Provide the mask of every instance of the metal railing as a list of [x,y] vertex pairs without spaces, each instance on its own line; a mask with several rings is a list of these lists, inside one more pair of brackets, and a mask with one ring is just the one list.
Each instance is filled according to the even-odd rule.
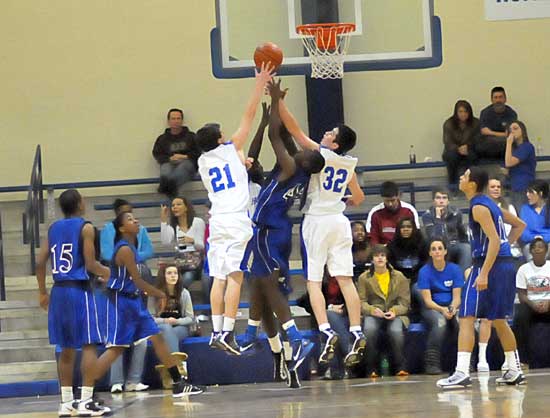
[[40,230],[39,225],[44,222],[44,208],[43,187],[42,170],[41,147],[37,145],[31,172],[30,183],[28,187],[27,199],[25,205],[25,209],[22,217],[23,231],[23,244],[29,244],[30,256],[31,274],[35,275],[36,269],[36,250],[40,245]]

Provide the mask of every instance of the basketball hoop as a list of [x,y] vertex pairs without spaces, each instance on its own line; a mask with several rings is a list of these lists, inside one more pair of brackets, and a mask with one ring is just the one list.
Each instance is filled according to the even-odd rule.
[[344,72],[343,67],[345,55],[349,46],[351,32],[352,33],[356,28],[355,24],[349,23],[321,23],[317,24],[309,24],[296,26],[296,30],[298,34],[302,35],[302,41],[309,54],[312,64],[312,68],[311,77],[325,79],[342,79]]

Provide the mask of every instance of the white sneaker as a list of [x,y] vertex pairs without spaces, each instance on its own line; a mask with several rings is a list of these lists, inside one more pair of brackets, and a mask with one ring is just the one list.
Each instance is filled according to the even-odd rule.
[[64,403],[60,403],[58,411],[58,416],[61,417],[68,417],[77,416],[78,413],[74,399],[73,401],[66,402]]
[[501,367],[501,372],[502,370],[503,374],[510,369],[509,368],[507,361],[505,360]]
[[140,382],[136,384],[134,383],[127,383],[125,389],[125,391],[130,392],[139,392],[147,390],[149,387],[149,385],[144,384]]
[[436,384],[439,388],[446,389],[463,388],[471,386],[472,383],[469,376],[460,371],[455,371],[454,374],[447,378],[438,380]]
[[122,393],[123,391],[123,385],[118,383],[117,384],[113,384],[111,388],[111,393],[115,394]]
[[496,384],[499,385],[505,384],[510,385],[522,385],[526,384],[526,379],[522,372],[518,370],[507,370],[502,377],[496,379]]
[[490,368],[487,362],[481,362],[477,363],[477,372],[484,372],[482,373],[490,372]]
[[78,402],[78,416],[83,417],[91,417],[102,416],[111,412],[110,408],[101,405],[90,398],[86,400]]

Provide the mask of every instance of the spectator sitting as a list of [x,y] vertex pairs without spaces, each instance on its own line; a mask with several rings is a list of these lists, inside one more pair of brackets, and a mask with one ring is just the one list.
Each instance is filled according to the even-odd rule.
[[518,342],[518,348],[520,351],[520,358],[525,359],[529,364],[529,331],[534,324],[542,322],[545,323],[550,323],[550,293],[548,290],[550,286],[550,262],[546,260],[546,255],[548,251],[548,245],[542,238],[536,238],[529,244],[532,257],[531,261],[522,265],[518,270],[516,277],[516,286],[520,302],[516,309],[514,317],[514,329]]
[[[168,264],[160,267],[158,274],[156,287],[161,290],[166,294],[166,300],[156,301],[155,309],[156,313],[155,321],[158,325],[169,348],[172,354],[176,356],[182,363],[178,365],[181,375],[187,378],[187,370],[186,363],[187,355],[179,351],[180,341],[196,332],[196,321],[194,316],[192,300],[189,291],[183,287],[183,281],[179,274],[178,269],[175,264]],[[157,368],[161,375],[163,383],[163,387],[167,388],[171,387],[171,380],[167,370],[161,364]]]
[[184,287],[188,289],[191,284],[194,280],[200,280],[202,276],[205,229],[205,222],[200,218],[195,215],[195,211],[191,203],[185,197],[175,197],[171,203],[171,212],[170,216],[167,206],[161,206],[161,244],[166,245],[174,244],[176,253],[176,262],[182,276],[182,282]]
[[353,241],[352,250],[354,269],[353,278],[354,282],[357,282],[359,276],[368,268],[369,250],[366,228],[364,222],[360,221],[353,221],[351,224]]
[[507,126],[518,118],[517,113],[510,107],[506,105],[506,93],[503,87],[494,87],[491,91],[491,100],[492,104],[483,109],[480,115],[481,137],[476,147],[476,153],[479,158],[499,159],[504,160],[505,154],[506,143],[505,139],[507,135],[506,130]]
[[429,330],[425,355],[425,373],[430,374],[441,374],[441,352],[442,344],[447,328],[451,327],[458,331],[458,324],[455,317],[461,302],[461,290],[464,285],[463,274],[459,266],[453,263],[446,262],[447,248],[445,242],[440,238],[433,238],[429,245],[431,260],[419,270],[417,287],[420,291],[423,299],[422,316],[427,324]]
[[505,163],[505,167],[509,169],[512,197],[512,203],[519,208],[526,200],[526,190],[530,183],[535,180],[536,162],[535,149],[531,142],[529,141],[527,131],[524,123],[520,121],[513,121],[508,127],[507,131],[508,135],[506,142]]
[[183,193],[182,186],[187,182],[192,179],[197,170],[197,160],[200,154],[195,142],[195,133],[189,130],[183,123],[184,115],[182,110],[173,108],[169,110],[167,116],[167,121],[168,127],[163,134],[158,137],[154,145],[152,153],[154,157],[160,166],[160,182],[158,191],[167,195],[171,198],[175,196]]
[[418,215],[416,209],[408,203],[401,201],[399,189],[397,184],[391,181],[387,181],[381,184],[381,194],[383,202],[373,207],[368,214],[366,228],[369,235],[370,245],[381,244],[387,245],[393,238],[395,233],[398,220],[406,216],[413,217],[417,227],[419,227]]
[[521,236],[521,240],[524,245],[523,253],[527,260],[531,260],[531,255],[529,249],[529,243],[539,236],[548,244],[550,241],[550,212],[547,203],[549,196],[549,184],[542,180],[535,180],[528,186],[527,193],[528,203],[522,206],[520,212],[520,218],[527,224]]
[[446,163],[448,176],[449,187],[454,191],[458,189],[459,170],[468,168],[475,162],[476,158],[474,149],[475,144],[479,142],[480,132],[480,124],[478,119],[473,116],[473,112],[470,103],[464,100],[458,100],[455,105],[453,116],[447,119],[443,125],[443,136],[444,150],[442,158]]
[[436,237],[444,239],[447,244],[448,255],[447,257],[449,261],[459,264],[463,271],[471,265],[471,251],[468,239],[466,227],[463,223],[463,219],[461,211],[454,207],[449,205],[449,192],[443,188],[436,188],[432,191],[433,205],[422,216],[422,223],[426,237],[430,240]]
[[428,259],[428,247],[426,242],[420,231],[411,217],[405,217],[398,221],[396,234],[392,240],[388,245],[389,255],[389,261],[391,265],[402,273],[410,280],[412,284],[416,283],[418,272]]
[[408,375],[403,352],[404,340],[404,330],[409,324],[408,314],[410,303],[410,289],[409,280],[400,272],[388,265],[388,250],[385,246],[378,244],[373,247],[371,254],[372,266],[359,277],[358,290],[362,304],[362,313],[364,317],[364,332],[369,342],[366,352],[367,374],[372,377],[378,377],[379,373],[376,366],[378,342],[379,335],[382,330],[386,330],[390,343],[395,370],[399,376]]
[[[119,356],[115,362],[111,365],[110,381],[112,393],[121,393],[123,390],[128,391],[142,391],[147,390],[149,386],[142,383],[141,380],[146,352],[147,344],[132,344],[131,351],[130,365],[126,381],[124,378],[123,363],[123,356]],[[144,280],[151,284],[153,281],[151,271],[145,262],[153,256],[153,247],[147,232],[146,228],[140,225],[136,243],[137,253],[137,264],[140,274]],[[112,221],[105,224],[100,234],[100,258],[107,265],[111,265],[114,249],[114,242],[116,233],[114,225]],[[115,218],[121,213],[134,211],[131,205],[128,201],[121,199],[116,199],[113,203]],[[146,304],[146,296],[142,302]]]

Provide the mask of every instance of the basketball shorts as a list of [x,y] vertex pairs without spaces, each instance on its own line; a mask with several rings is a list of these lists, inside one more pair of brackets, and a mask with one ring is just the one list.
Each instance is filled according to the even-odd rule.
[[468,317],[485,318],[490,320],[501,319],[505,319],[513,315],[514,302],[516,289],[515,274],[514,264],[511,258],[497,258],[488,276],[488,287],[485,291],[478,292],[475,286],[475,282],[480,271],[482,262],[474,262],[474,264],[462,292],[462,304],[459,311],[460,317]]
[[129,346],[133,343],[137,343],[159,333],[160,331],[153,318],[144,305],[141,296],[128,296],[120,292],[107,290],[107,296],[106,319],[106,346]]
[[292,224],[287,224],[277,228],[262,226],[258,226],[251,241],[253,254],[253,260],[251,268],[251,274],[255,277],[266,277],[271,275],[275,270],[279,271],[281,276],[288,279],[289,273],[289,262],[292,246]]
[[342,276],[353,277],[352,234],[350,223],[347,217],[341,214],[319,216],[309,215],[304,216],[301,228],[301,242],[302,260],[304,273],[308,280],[315,281],[322,281],[324,270],[324,266],[326,265],[331,276]]
[[224,279],[228,275],[234,272],[243,271],[241,267],[247,245],[252,236],[252,223],[246,212],[222,214],[213,215],[210,220],[210,234],[208,239],[209,247],[207,256],[209,265],[210,275],[215,278]]
[[48,312],[48,328],[50,344],[58,345],[62,348],[71,348],[76,349],[88,344],[99,344],[104,342],[100,331],[95,298],[92,290],[88,281],[81,281],[75,280],[55,283],[51,291]]

